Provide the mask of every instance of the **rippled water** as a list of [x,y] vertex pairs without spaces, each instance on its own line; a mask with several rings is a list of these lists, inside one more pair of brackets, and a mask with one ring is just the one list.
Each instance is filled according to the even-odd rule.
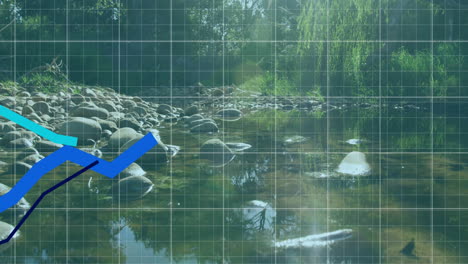
[[[21,230],[21,236],[12,247],[0,254],[0,263],[286,263],[432,263],[468,263],[466,237],[468,230],[466,226],[468,202],[465,196],[468,190],[466,169],[468,140],[466,136],[467,124],[462,117],[463,111],[442,103],[431,109],[426,102],[413,102],[410,106],[398,107],[392,104],[384,108],[351,106],[322,113],[267,111],[253,112],[236,121],[218,121],[223,132],[215,135],[191,134],[179,123],[161,129],[162,139],[168,144],[180,146],[180,150],[169,165],[156,165],[147,175],[155,184],[154,191],[140,200],[126,203],[110,199],[108,192],[113,181],[90,171],[46,198]],[[252,145],[250,149],[237,153],[235,158],[224,167],[213,167],[198,158],[199,146],[214,136],[226,142],[240,142]],[[275,247],[276,242],[347,229],[352,229],[352,236],[316,246]],[[336,170],[343,158],[352,151],[363,152],[372,172],[368,176],[356,177],[339,174]],[[77,165],[61,166],[43,179],[26,197],[31,203],[43,191],[77,170]],[[398,252],[414,237],[416,245],[415,256],[404,256]],[[0,215],[0,220],[13,224],[19,222],[15,212],[9,211]],[[22,175],[4,175],[0,181],[11,186]],[[96,189],[88,190],[90,176]],[[113,159],[112,155],[106,152],[104,158]]]

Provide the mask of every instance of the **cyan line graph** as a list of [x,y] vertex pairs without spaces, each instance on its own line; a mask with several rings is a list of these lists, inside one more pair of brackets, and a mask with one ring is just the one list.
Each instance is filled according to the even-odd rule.
[[20,221],[14,228],[10,233],[6,239],[0,240],[0,245],[8,243],[15,235],[19,230],[35,209],[39,204],[47,195],[73,179],[77,177],[83,173],[97,165],[100,162],[96,160],[92,163],[77,172],[48,189],[42,193],[27,212],[21,219]]
[[9,109],[5,107],[0,105],[0,115],[35,133],[53,142],[60,144],[72,146],[77,146],[78,138],[74,137],[57,134],[36,123]]
[[17,183],[9,192],[0,197],[0,213],[13,206],[47,173],[67,161],[71,161],[82,166],[87,166],[98,160],[98,164],[90,168],[92,170],[110,178],[113,178],[148,151],[158,144],[153,134],[149,133],[138,141],[128,149],[111,162],[98,158],[81,150],[69,146],[65,146],[54,152],[34,165]]

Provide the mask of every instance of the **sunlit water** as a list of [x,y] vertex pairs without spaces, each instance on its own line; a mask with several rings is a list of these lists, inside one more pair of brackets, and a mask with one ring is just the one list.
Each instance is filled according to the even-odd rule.
[[[414,102],[415,107],[364,108],[353,106],[322,113],[267,111],[251,112],[238,121],[219,121],[222,133],[214,135],[188,133],[181,123],[160,128],[163,140],[168,144],[180,146],[181,150],[168,165],[152,165],[147,175],[155,184],[155,190],[140,200],[126,203],[111,199],[108,192],[113,181],[90,171],[47,197],[21,230],[21,236],[12,247],[1,253],[0,263],[291,263],[432,263],[462,263],[466,263],[468,203],[465,195],[468,191],[466,163],[468,156],[460,153],[468,148],[467,123],[460,119],[461,112],[438,105],[431,119],[431,109]],[[214,167],[198,158],[199,146],[213,136],[227,142],[249,143],[253,147],[239,152],[233,160],[223,167]],[[353,151],[363,152],[371,172],[360,176],[342,174],[337,169],[346,155]],[[291,247],[277,247],[286,241],[329,232],[351,229],[353,235],[335,241]],[[77,165],[61,166],[45,177],[26,197],[30,203],[43,191],[77,170]],[[413,257],[405,256],[398,252],[414,237],[416,243]],[[0,215],[2,221],[14,224],[20,220],[15,212],[9,211]],[[0,175],[1,182],[10,186],[22,176]],[[93,189],[88,188],[89,177],[93,177]],[[104,158],[114,158],[106,152]]]

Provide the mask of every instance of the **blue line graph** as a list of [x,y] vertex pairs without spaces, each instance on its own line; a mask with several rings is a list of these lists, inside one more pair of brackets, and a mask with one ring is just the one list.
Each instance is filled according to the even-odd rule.
[[22,126],[27,129],[32,131],[37,134],[53,142],[60,144],[73,146],[77,146],[78,138],[74,137],[57,134],[36,123],[9,109],[5,107],[0,105],[0,115]]
[[100,161],[94,161],[94,162],[85,167],[67,178],[58,183],[52,187],[43,192],[27,212],[21,219],[20,221],[10,233],[7,238],[4,239],[0,241],[0,245],[8,243],[15,235],[19,230],[35,209],[39,204],[47,195],[73,179],[77,177],[83,173],[97,165]]
[[0,213],[13,206],[46,174],[66,161],[70,161],[82,166],[86,166],[98,160],[97,165],[90,169],[94,171],[110,178],[113,178],[148,151],[158,144],[153,134],[149,133],[138,141],[114,160],[110,162],[96,157],[81,150],[69,146],[65,146],[54,152],[34,165],[17,183],[9,192],[0,197]]

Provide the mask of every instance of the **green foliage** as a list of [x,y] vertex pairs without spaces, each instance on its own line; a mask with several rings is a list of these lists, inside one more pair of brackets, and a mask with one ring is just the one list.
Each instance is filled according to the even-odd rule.
[[257,92],[266,95],[289,95],[297,93],[296,87],[290,80],[284,79],[275,78],[274,74],[270,73],[263,73],[265,74],[258,75],[248,80],[239,87],[244,90]]
[[18,81],[20,85],[27,89],[29,91],[39,91],[47,93],[53,93],[64,90],[69,87],[69,83],[64,76],[58,76],[54,74],[45,72],[46,73],[33,73],[29,75],[22,76]]
[[[459,82],[457,70],[462,63],[461,56],[454,55],[458,49],[458,45],[452,44],[439,44],[434,49],[434,54],[429,50],[418,50],[414,55],[404,48],[393,53],[390,60],[392,72],[400,73],[400,78],[393,78],[393,82],[388,85],[401,87],[402,91],[397,92],[396,89],[389,89],[396,95],[414,95],[410,92],[416,88],[423,88],[426,90],[424,95],[447,96],[447,91],[448,87],[456,87]],[[404,90],[405,85],[412,89]]]
[[[91,85],[118,86],[123,92],[140,94],[142,87],[165,86],[188,86],[200,82],[211,86],[236,85],[268,95],[340,95],[359,96],[378,95],[384,86],[388,94],[414,95],[405,86],[421,87],[417,95],[429,95],[430,87],[434,87],[434,95],[462,95],[463,89],[449,89],[467,81],[468,77],[458,77],[451,72],[466,70],[466,63],[444,55],[467,54],[468,45],[434,45],[434,58],[428,52],[430,39],[467,39],[463,25],[468,23],[467,9],[456,10],[456,1],[402,0],[312,0],[308,1],[272,0],[245,1],[241,0],[152,1],[85,0],[81,1],[1,0],[0,5],[0,40],[29,40],[13,45],[10,41],[0,42],[0,80],[16,79],[56,57],[66,58],[67,77],[76,82]],[[54,83],[53,76],[29,76],[22,82],[43,84],[47,87]],[[427,62],[433,62],[434,74],[427,74]],[[415,73],[406,75],[390,74],[378,74],[389,71]],[[64,45],[59,41],[75,40]],[[13,56],[23,56],[18,61]]]
[[[330,86],[357,87],[365,86],[365,76],[363,67],[367,59],[378,46],[365,40],[378,39],[378,28],[379,18],[377,1],[369,0],[318,1],[314,0],[305,5],[299,18],[299,29],[301,42],[298,48],[299,53],[305,56],[313,56],[307,67],[311,67],[313,74],[313,85],[325,88]],[[347,94],[344,90],[341,94]]]

